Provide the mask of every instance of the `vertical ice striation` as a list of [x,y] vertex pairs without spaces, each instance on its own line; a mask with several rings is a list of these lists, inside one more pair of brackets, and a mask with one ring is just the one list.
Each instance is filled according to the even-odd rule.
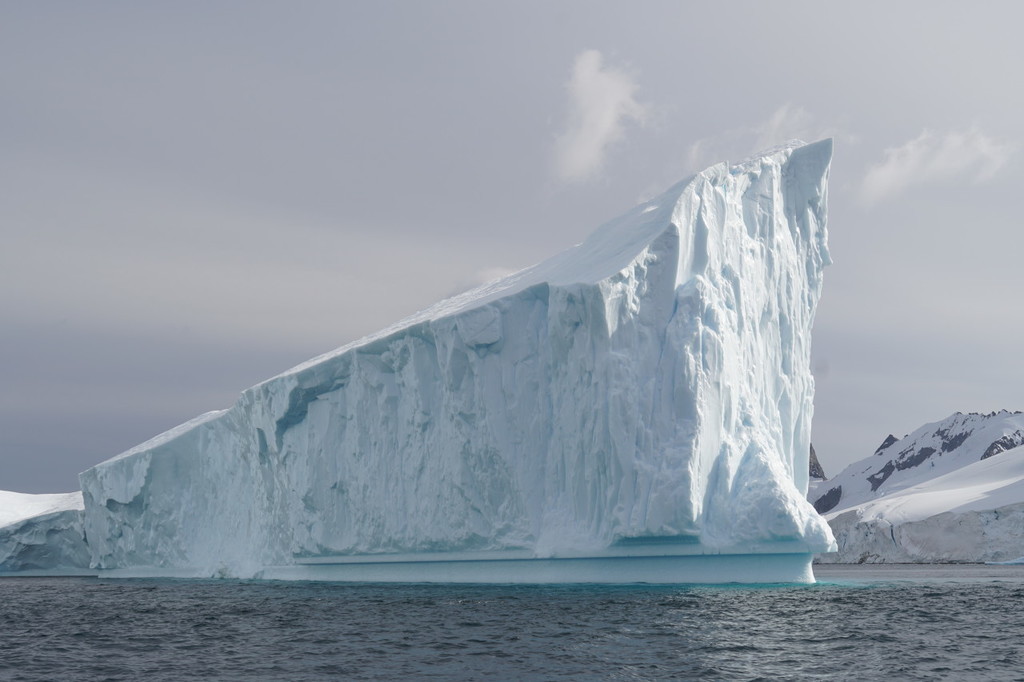
[[82,473],[87,535],[96,567],[201,575],[260,575],[268,567],[380,556],[568,557],[620,556],[637,547],[676,547],[670,553],[694,555],[825,551],[833,544],[828,527],[805,500],[813,393],[809,338],[827,256],[826,184],[832,148],[829,140],[808,145],[792,143],[735,166],[715,165],[597,230],[587,241],[540,264],[436,305],[385,330],[338,349],[245,391],[231,409],[205,415]]

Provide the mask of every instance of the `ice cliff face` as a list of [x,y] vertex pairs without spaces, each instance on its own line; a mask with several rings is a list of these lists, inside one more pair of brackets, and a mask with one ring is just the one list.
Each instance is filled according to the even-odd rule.
[[941,421],[925,425],[901,439],[889,435],[873,455],[852,464],[833,479],[814,483],[809,497],[818,509],[825,513],[837,539],[839,553],[821,557],[824,562],[960,562],[1005,561],[1024,555],[1024,413],[1003,411],[989,414],[957,413]]
[[183,568],[200,575],[254,575],[264,566],[329,555],[506,550],[526,550],[536,557],[601,550],[639,537],[697,542],[708,551],[765,551],[764,543],[795,541],[810,551],[825,551],[833,541],[826,525],[805,500],[813,387],[809,365],[811,328],[827,256],[826,189],[832,142],[788,145],[736,166],[716,165],[602,227],[582,244],[545,262],[447,301],[249,389],[227,411],[208,413],[81,474],[92,563],[99,568]]

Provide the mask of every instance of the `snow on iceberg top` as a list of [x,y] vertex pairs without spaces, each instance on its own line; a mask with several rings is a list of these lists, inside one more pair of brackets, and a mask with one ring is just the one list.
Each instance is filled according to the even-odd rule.
[[702,180],[720,183],[726,178],[747,174],[758,175],[765,164],[784,165],[798,148],[805,157],[817,159],[826,168],[832,156],[833,142],[831,138],[808,144],[800,140],[793,140],[751,156],[732,166],[727,162],[718,163],[677,183],[658,196],[635,207],[624,214],[602,225],[581,243],[537,264],[439,302],[385,328],[300,364],[267,381],[302,372],[322,362],[378,340],[384,339],[421,323],[441,319],[522,291],[539,284],[566,285],[577,283],[593,284],[610,277],[627,267],[639,254],[676,221],[676,212],[689,190]]
[[70,510],[80,510],[84,509],[82,492],[51,494],[27,494],[0,490],[0,528],[28,519],[47,514]]

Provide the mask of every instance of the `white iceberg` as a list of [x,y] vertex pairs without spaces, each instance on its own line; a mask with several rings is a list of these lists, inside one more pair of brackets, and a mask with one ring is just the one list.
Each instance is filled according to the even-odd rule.
[[82,473],[86,528],[93,565],[105,574],[385,580],[649,582],[809,581],[811,555],[834,546],[828,527],[806,500],[813,392],[809,335],[827,263],[826,184],[833,145],[828,140],[808,145],[792,143],[735,166],[715,165],[600,228],[583,243],[545,262],[448,300],[246,390],[231,409],[209,413]]
[[27,494],[0,490],[0,576],[6,573],[65,574],[78,574],[89,573],[90,556],[83,533],[83,498],[80,492],[57,494]]

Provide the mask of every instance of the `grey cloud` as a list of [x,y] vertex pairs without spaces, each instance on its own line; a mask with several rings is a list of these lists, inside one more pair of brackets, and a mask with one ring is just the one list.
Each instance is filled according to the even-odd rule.
[[[237,5],[66,5],[56,12],[35,2],[13,5],[0,25],[0,184],[0,406],[0,488],[66,490],[77,470],[203,411],[226,406],[243,388],[306,358],[373,331],[501,268],[522,268],[580,241],[596,226],[706,164],[744,157],[781,137],[813,138],[838,133],[830,191],[832,257],[816,322],[815,352],[830,368],[818,381],[814,439],[828,471],[870,452],[890,430],[909,429],[958,409],[1022,408],[1019,350],[1022,234],[1014,198],[1024,171],[1014,155],[977,184],[999,155],[976,155],[968,146],[1024,139],[1024,92],[1011,86],[1024,59],[1017,5],[997,4],[984,16],[971,7],[918,2],[846,5],[794,2],[735,6],[657,3],[558,3],[304,3],[301,11],[259,1]],[[575,58],[591,48],[605,57],[591,75],[626,71],[616,88],[619,119],[650,101],[642,127],[628,120],[622,138],[593,134],[607,153],[595,182],[555,183],[551,171],[553,141],[565,131],[566,77]],[[866,209],[862,192],[866,169],[886,162],[886,149],[920,137],[922,127],[937,132],[924,146],[941,169],[971,158],[974,164],[943,179],[930,171]],[[946,142],[949,130],[967,135],[959,146]]]

